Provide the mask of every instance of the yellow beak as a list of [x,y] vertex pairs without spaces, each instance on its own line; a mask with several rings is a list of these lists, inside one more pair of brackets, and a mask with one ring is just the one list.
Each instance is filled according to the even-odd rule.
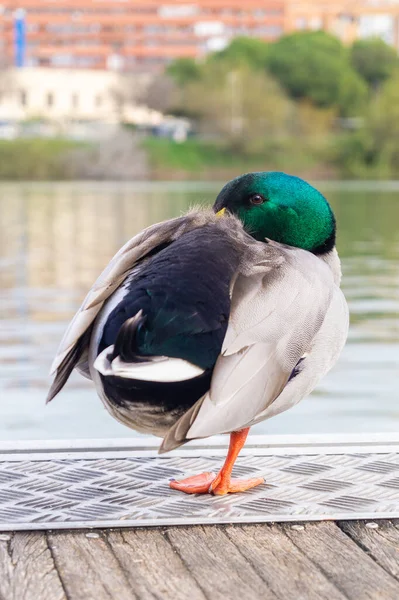
[[215,214],[217,215],[215,216],[219,217],[223,217],[226,211],[226,208],[223,208]]

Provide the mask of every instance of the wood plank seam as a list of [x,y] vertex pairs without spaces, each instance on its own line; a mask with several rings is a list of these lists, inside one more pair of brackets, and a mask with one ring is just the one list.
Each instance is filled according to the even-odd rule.
[[[11,543],[15,534],[13,533],[10,534],[10,539],[6,541],[4,545],[5,545],[8,555],[11,561],[12,561],[12,556]],[[5,597],[1,592],[1,589],[0,592],[0,600],[10,600],[10,599]]]
[[46,531],[45,533],[44,531],[44,536],[47,546],[49,550],[50,554],[54,567],[55,570],[57,574],[62,588],[65,595],[66,600],[72,600],[72,599],[68,593],[60,571],[57,562],[52,546],[48,531]]
[[[292,539],[297,539],[303,550],[313,557],[314,562],[328,573],[328,577],[333,578],[338,587],[343,585],[345,595],[352,599],[365,598],[372,600],[383,598],[387,600],[397,600],[399,593],[398,581],[377,563],[333,522],[325,521],[317,524],[307,524],[306,529],[309,529],[309,535],[314,534],[314,539],[317,543],[304,547],[303,540],[297,532],[286,530]],[[351,569],[351,562],[356,562],[356,569]],[[327,561],[330,555],[336,558],[332,561]],[[384,590],[384,596],[380,595],[380,590]],[[365,576],[360,577],[361,572]]]
[[[125,581],[127,585],[132,591],[132,595],[136,597],[135,591],[130,583],[129,575],[125,567],[118,557],[109,541],[108,534],[108,530],[103,530],[99,532],[109,550],[114,557],[120,569],[123,574]],[[123,532],[121,532],[122,536],[123,539]]]
[[332,579],[326,570],[308,555],[295,541],[295,540],[288,535],[285,529],[285,527],[281,527],[281,529],[286,536],[290,539],[302,555],[304,557],[310,560],[314,567],[319,570],[326,579],[329,582],[338,590],[340,594],[342,594],[344,598],[350,599],[350,598],[345,591],[337,582]]
[[[270,583],[262,574],[262,573],[249,557],[244,554],[241,549],[234,541],[228,533],[226,525],[221,525],[223,526],[218,526],[221,531],[226,538],[231,542],[243,559],[244,561],[248,563],[255,572],[270,590],[275,597],[278,598],[278,594],[270,587]],[[270,526],[264,523],[264,526],[270,527]]]
[[125,598],[131,600],[136,600],[136,596],[132,594],[132,590],[130,586],[125,580],[124,574],[109,549],[102,536],[90,537],[91,532],[86,530],[79,531],[51,532],[50,539],[54,553],[58,560],[58,568],[62,575],[65,586],[69,591],[71,600],[75,600],[92,597],[101,600],[107,600]]
[[[348,597],[344,594],[343,594],[336,584],[327,577],[323,570],[302,551],[286,533],[279,524],[262,524],[263,527],[266,526],[270,529],[275,526],[281,535],[285,537],[289,543],[293,544],[305,561],[309,561],[314,567],[317,572],[318,570],[324,578],[344,599]],[[249,556],[243,554],[239,546],[234,541],[229,533],[228,527],[236,527],[233,525],[229,525],[224,531],[229,538],[233,542],[237,549],[251,565],[257,573],[268,586],[274,594],[282,600],[286,600],[286,598],[282,598],[278,591],[274,589],[274,587],[270,581],[263,576],[261,571],[256,566]],[[240,528],[240,525],[236,526]]]
[[[250,558],[243,553],[241,549],[235,542],[229,534],[225,527],[223,531],[223,532],[229,539],[233,544],[237,550],[241,555],[245,561],[249,563],[254,570],[262,580],[269,588],[270,586],[270,582],[266,579],[262,573]],[[278,598],[278,594],[271,588],[270,588],[274,595],[275,594]],[[263,525],[267,526],[267,524]]]
[[140,600],[146,600],[150,597],[158,600],[169,599],[184,600],[191,598],[198,600],[206,600],[191,572],[185,565],[178,554],[174,551],[163,531],[159,528],[133,528],[135,529],[113,530],[109,532],[109,541],[120,561],[124,565],[131,585]]
[[[7,552],[10,559],[11,560],[12,560],[11,543],[11,542],[13,535],[12,535],[10,539],[10,540],[7,541],[5,545],[6,547]],[[11,600],[5,596],[0,592],[0,600]]]
[[187,562],[182,554],[171,538],[169,534],[169,530],[167,529],[163,532],[166,539],[170,545],[173,551],[178,555],[184,566],[190,574],[203,594],[207,600],[211,600],[210,596],[206,592],[201,584],[195,575],[191,570]]
[[284,527],[282,527],[282,530],[287,537],[291,540],[304,557],[309,559],[312,563],[323,575],[343,596],[349,600],[350,598],[343,588],[338,583],[333,580],[325,569],[307,554],[304,551],[295,541],[294,539],[289,536]]
[[[380,567],[389,575],[397,581],[399,582],[399,574],[394,573],[385,566],[374,553],[372,549],[368,547],[365,543],[360,540],[350,528],[348,528],[346,522],[337,522],[337,525],[341,530],[346,535],[358,545],[360,549],[364,552]],[[375,531],[380,534],[385,530],[380,529]],[[394,523],[391,521],[387,522],[394,527],[395,527]]]
[[[98,530],[99,535],[104,542],[111,554],[113,556],[121,571],[126,585],[131,591],[132,595],[132,599],[138,597],[130,582],[128,574],[124,566],[115,552],[108,538],[108,530]],[[123,538],[123,533],[122,536]]]
[[[374,560],[379,566],[385,570],[386,570],[384,566],[382,564],[381,565],[377,559],[366,545],[349,531],[345,530],[345,526],[341,526],[340,522],[335,523],[343,533],[352,541],[364,552]],[[389,575],[394,576],[393,574],[387,571]]]
[[241,553],[227,536],[224,531],[225,525],[195,526],[183,528],[174,527],[168,530],[168,534],[179,553],[186,557],[188,567],[195,577],[201,577],[201,581],[197,580],[200,588],[205,587],[208,597],[222,599],[226,597],[237,600],[241,598],[261,598],[271,600],[278,600],[278,598],[265,582],[252,567],[251,563]]
[[21,532],[8,534],[11,539],[3,538],[0,542],[0,552],[2,559],[0,563],[0,581],[1,597],[5,600],[33,600],[44,597],[46,593],[54,600],[66,600],[61,580],[43,532]]

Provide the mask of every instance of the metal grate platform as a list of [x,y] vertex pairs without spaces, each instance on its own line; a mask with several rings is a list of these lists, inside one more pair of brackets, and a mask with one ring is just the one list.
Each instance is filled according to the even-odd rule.
[[165,456],[158,457],[153,441],[109,441],[15,445],[4,443],[0,445],[0,530],[45,529],[92,527],[150,526],[180,524],[236,523],[335,519],[399,518],[399,438],[374,436],[372,443],[358,436],[350,438],[320,438],[316,439],[251,437],[238,460],[234,473],[241,477],[264,475],[267,483],[247,492],[222,497],[202,496],[188,496],[172,490],[168,486],[169,478],[179,478],[206,470],[218,470],[226,454],[226,438],[189,446]]

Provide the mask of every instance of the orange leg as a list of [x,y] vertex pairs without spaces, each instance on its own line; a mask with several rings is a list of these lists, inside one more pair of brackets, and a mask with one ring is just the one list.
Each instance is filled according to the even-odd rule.
[[230,442],[227,456],[224,465],[218,474],[210,472],[203,473],[199,475],[190,477],[179,481],[173,480],[169,483],[171,488],[177,490],[190,494],[201,493],[212,493],[216,495],[224,495],[228,493],[242,492],[265,482],[263,477],[248,479],[231,479],[232,470],[239,453],[244,445],[250,428],[246,428],[237,432],[230,433]]

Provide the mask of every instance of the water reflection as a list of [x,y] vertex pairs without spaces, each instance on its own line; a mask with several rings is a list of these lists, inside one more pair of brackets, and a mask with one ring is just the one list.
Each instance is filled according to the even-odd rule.
[[[0,327],[0,439],[129,436],[136,435],[112,420],[103,409],[89,382],[77,375],[73,376],[66,390],[47,408],[42,404],[49,381],[47,374],[56,347],[68,321],[88,289],[111,257],[126,240],[149,224],[180,214],[190,205],[212,202],[221,186],[198,184],[166,184],[118,185],[102,184],[13,184],[0,186],[0,278],[1,300]],[[399,192],[395,190],[356,191],[329,185],[325,190],[335,210],[339,227],[339,251],[343,260],[344,288],[351,307],[350,340],[339,363],[310,398],[288,413],[258,426],[258,431],[271,433],[393,431],[399,430],[398,386],[399,380],[399,272],[398,268],[399,246]]]

